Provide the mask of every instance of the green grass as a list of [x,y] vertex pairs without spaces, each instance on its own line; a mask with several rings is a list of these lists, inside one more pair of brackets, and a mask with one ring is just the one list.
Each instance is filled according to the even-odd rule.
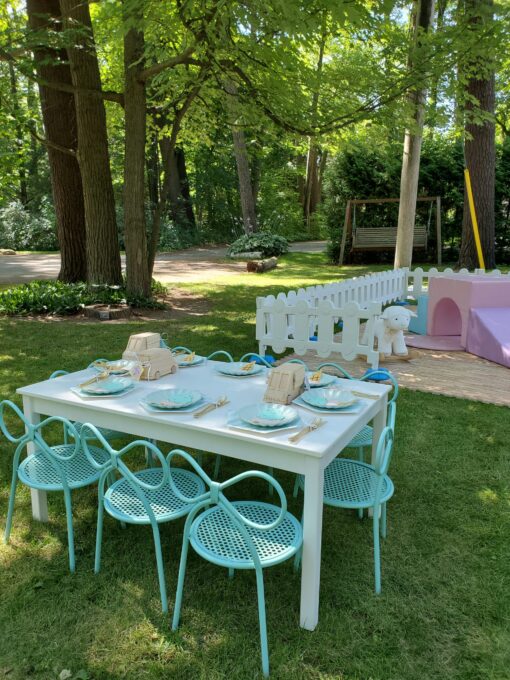
[[[403,390],[398,403],[396,447],[390,472],[397,490],[389,506],[389,535],[382,547],[383,593],[379,598],[373,594],[371,525],[348,512],[325,508],[324,517],[320,623],[313,634],[299,628],[299,578],[288,563],[266,571],[266,594],[272,677],[277,679],[358,680],[508,680],[510,664],[510,512],[509,411],[505,408]],[[161,614],[151,532],[146,526],[123,529],[109,517],[105,521],[102,573],[93,575],[96,504],[95,489],[81,490],[74,495],[77,574],[68,573],[64,508],[62,494],[49,495],[50,523],[32,522],[28,489],[19,486],[11,544],[0,548],[0,677],[54,679],[68,668],[74,678],[114,679],[167,678],[198,680],[261,678],[254,574],[238,572],[231,582],[225,572],[191,554],[179,632],[170,632],[170,617]],[[338,277],[339,268],[326,266],[321,256],[294,254],[285,258],[280,269],[262,276],[246,274],[186,287],[207,296],[211,306],[209,313],[158,323],[94,324],[0,319],[0,398],[12,398],[17,386],[43,379],[55,368],[80,369],[97,356],[119,356],[130,333],[142,330],[167,331],[171,343],[189,345],[200,353],[223,347],[237,355],[254,349],[254,297]],[[168,593],[172,612],[183,524],[182,520],[162,526]],[[13,447],[2,442],[0,448],[0,514],[5,517]],[[277,476],[288,493],[290,510],[300,517],[302,500],[291,499],[292,476],[281,472]],[[267,499],[267,486],[257,482],[232,494]],[[227,476],[244,469],[242,463],[225,459],[221,474]],[[365,268],[342,268],[342,276],[364,273]],[[206,457],[206,469],[212,469],[212,457]]]

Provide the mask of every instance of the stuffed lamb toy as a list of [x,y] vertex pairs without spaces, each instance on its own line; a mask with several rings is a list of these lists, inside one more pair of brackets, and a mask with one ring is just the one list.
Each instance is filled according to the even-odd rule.
[[411,317],[416,316],[416,314],[408,309],[400,306],[390,306],[385,309],[382,315],[377,318],[374,323],[374,335],[377,339],[379,353],[386,355],[396,355],[407,356],[408,352],[404,338],[404,331],[408,330]]

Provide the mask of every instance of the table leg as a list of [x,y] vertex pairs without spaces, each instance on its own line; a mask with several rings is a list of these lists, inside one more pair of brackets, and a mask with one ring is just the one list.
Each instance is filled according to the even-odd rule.
[[301,589],[300,626],[308,630],[314,630],[318,622],[320,578],[322,527],[324,474],[319,460],[309,460],[305,478],[303,524],[304,524]]
[[[38,490],[31,488],[31,494],[32,514],[34,519],[43,522],[47,522],[48,520],[47,495],[45,491]],[[23,408],[25,417],[29,423],[36,424],[40,422],[40,415],[34,412],[29,398],[25,397],[23,399]],[[27,454],[30,455],[34,453],[34,444],[30,442],[27,446]]]
[[387,417],[387,395],[385,395],[381,400],[381,407],[373,420],[373,430],[372,453],[371,462],[373,466],[375,464],[377,448],[380,436],[386,425]]

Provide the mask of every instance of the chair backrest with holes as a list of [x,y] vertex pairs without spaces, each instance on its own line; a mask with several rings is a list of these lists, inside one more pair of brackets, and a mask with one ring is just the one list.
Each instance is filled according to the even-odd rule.
[[[163,454],[155,444],[147,440],[138,440],[131,442],[119,450],[114,449],[95,426],[86,422],[82,427],[80,432],[81,444],[90,463],[97,471],[101,471],[98,487],[99,491],[99,501],[102,502],[104,496],[106,481],[109,474],[115,472],[126,480],[131,488],[142,504],[151,522],[156,524],[156,518],[148,500],[146,492],[151,491],[157,491],[169,482],[169,466]],[[125,455],[139,448],[148,449],[161,465],[161,480],[156,484],[150,484],[135,476],[123,459]],[[92,440],[98,440],[105,451],[109,454],[109,458],[103,463],[98,463],[90,451],[90,444]]]
[[[44,457],[51,465],[56,472],[64,488],[68,487],[67,478],[63,464],[68,463],[77,455],[80,449],[80,442],[78,434],[73,424],[66,419],[58,416],[52,416],[36,424],[30,424],[15,403],[5,400],[0,403],[0,429],[8,441],[17,445],[12,463],[17,469],[21,454],[29,443],[34,443],[37,454]],[[43,430],[50,425],[55,423],[62,424],[65,438],[68,431],[74,439],[74,444],[69,447],[69,452],[60,453],[48,445],[43,435]],[[21,422],[25,429],[24,434],[17,436],[12,434],[7,425],[5,417],[6,408],[12,411]]]
[[[174,449],[168,454],[167,458],[170,470],[170,484],[175,495],[183,501],[196,505],[187,517],[185,528],[185,538],[189,533],[190,527],[197,514],[203,509],[212,505],[221,506],[240,532],[244,539],[257,568],[261,568],[260,559],[255,546],[246,528],[269,532],[279,526],[284,519],[287,511],[287,501],[281,485],[271,476],[261,471],[248,471],[235,476],[223,482],[212,481],[198,463],[185,451],[178,449]],[[223,491],[228,488],[235,485],[248,478],[258,478],[267,482],[276,490],[280,500],[280,512],[276,520],[268,524],[259,524],[240,514],[233,504],[228,500]],[[172,477],[172,460],[176,457],[184,458],[205,483],[208,490],[200,495],[193,498],[184,496],[177,487]]]

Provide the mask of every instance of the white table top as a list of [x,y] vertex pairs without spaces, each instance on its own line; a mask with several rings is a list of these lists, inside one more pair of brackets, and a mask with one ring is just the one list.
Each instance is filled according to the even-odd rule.
[[[208,433],[248,443],[263,443],[273,448],[299,452],[308,456],[321,458],[333,450],[337,452],[347,444],[363,425],[370,421],[381,408],[381,398],[391,390],[390,385],[351,381],[345,387],[381,396],[379,399],[361,399],[362,407],[361,411],[349,415],[323,414],[326,424],[317,430],[308,434],[297,444],[290,443],[287,438],[299,430],[287,430],[266,434],[237,430],[228,426],[227,419],[232,412],[248,405],[261,402],[266,388],[267,369],[252,377],[234,378],[221,375],[215,369],[219,362],[207,361],[202,364],[178,370],[176,374],[166,376],[156,381],[140,381],[130,393],[120,397],[83,399],[70,390],[94,374],[94,369],[88,369],[24,387],[16,391],[24,397],[32,399],[33,411],[46,415],[64,415],[68,418],[83,421],[96,422],[100,425],[130,432],[125,426],[132,421],[158,424],[156,438],[173,442],[179,441],[173,437],[177,430],[201,432],[206,443]],[[140,403],[141,398],[153,391],[166,388],[183,388],[199,390],[209,400],[216,400],[223,395],[229,396],[230,404],[195,419],[192,413],[148,413]],[[318,414],[300,407],[296,407],[305,425],[311,422]],[[168,429],[168,439],[162,436],[162,422]],[[135,427],[130,433],[138,434]]]

